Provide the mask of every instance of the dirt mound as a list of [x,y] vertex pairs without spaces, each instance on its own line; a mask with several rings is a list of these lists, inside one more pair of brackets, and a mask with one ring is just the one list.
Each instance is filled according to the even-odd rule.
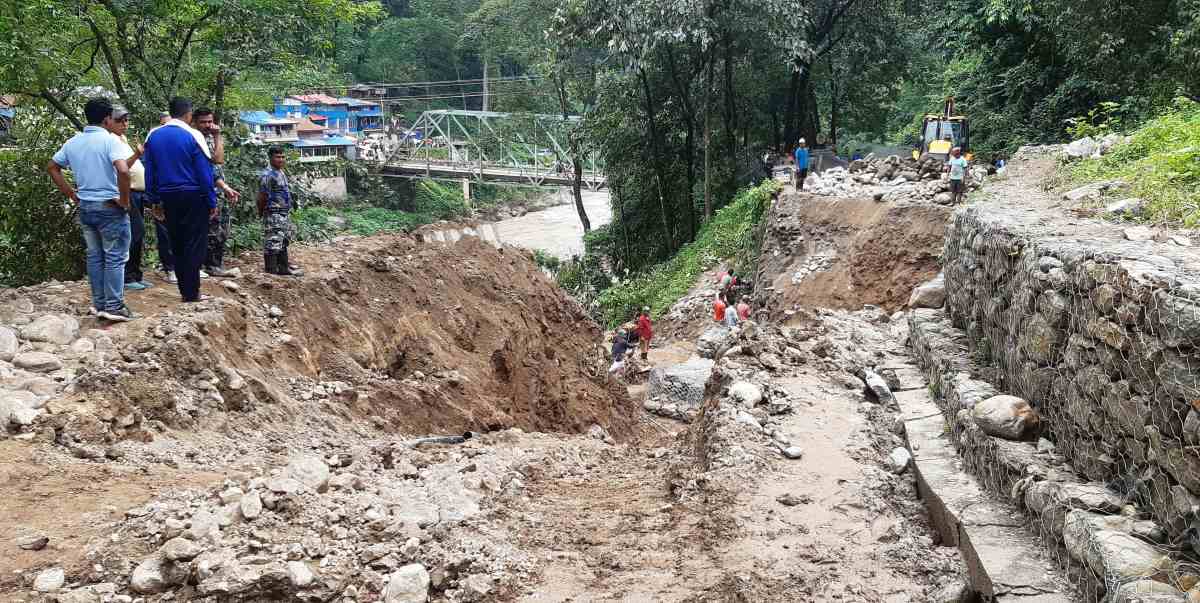
[[534,431],[581,432],[598,423],[619,439],[630,432],[633,405],[626,394],[594,369],[593,344],[601,333],[576,304],[547,279],[526,254],[468,238],[451,245],[422,243],[400,236],[353,240],[301,251],[298,258],[310,270],[306,277],[288,280],[252,272],[220,298],[140,321],[124,338],[114,361],[84,365],[66,398],[51,401],[50,422],[67,442],[92,443],[130,438],[147,441],[166,428],[268,433],[302,427],[361,433],[456,433],[517,427]]
[[856,309],[868,304],[895,311],[905,304],[914,286],[931,278],[938,272],[944,232],[951,208],[931,204],[877,203],[869,199],[842,199],[792,193],[781,196],[772,209],[756,282],[756,307],[766,308],[773,319],[784,317],[787,312],[806,307]]

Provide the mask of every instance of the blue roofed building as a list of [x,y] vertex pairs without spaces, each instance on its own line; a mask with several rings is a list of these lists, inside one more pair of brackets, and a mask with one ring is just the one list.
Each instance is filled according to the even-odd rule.
[[249,128],[252,136],[252,141],[264,144],[293,143],[299,140],[299,133],[297,128],[298,120],[290,118],[277,117],[265,111],[242,111],[239,115],[239,120]]
[[337,98],[322,94],[305,94],[276,98],[273,115],[280,118],[323,117],[326,129],[353,135],[373,131],[381,131],[383,127],[383,115],[382,106],[376,102],[346,97]]

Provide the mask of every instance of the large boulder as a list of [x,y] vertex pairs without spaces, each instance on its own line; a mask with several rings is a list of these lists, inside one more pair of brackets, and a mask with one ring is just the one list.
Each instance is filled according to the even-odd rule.
[[722,326],[713,326],[706,330],[700,337],[697,342],[697,352],[702,358],[715,359],[722,350],[728,348],[733,339],[732,329]]
[[1156,547],[1137,538],[1126,531],[1130,522],[1129,518],[1118,516],[1104,516],[1081,510],[1073,510],[1066,516],[1063,536],[1066,548],[1071,557],[1084,564],[1108,583],[1121,583],[1164,575],[1172,570],[1173,564],[1170,558]]
[[0,326],[0,361],[10,362],[19,350],[19,341],[15,332],[11,328]]
[[1187,595],[1173,586],[1162,582],[1151,580],[1138,580],[1120,585],[1113,594],[1111,599],[1112,603],[1185,603],[1189,600]]
[[1040,418],[1036,410],[1024,399],[1008,395],[997,395],[976,403],[972,411],[973,420],[986,434],[1011,440],[1022,440],[1034,433],[1040,423]]
[[714,364],[712,360],[693,358],[685,363],[671,366],[654,368],[650,374],[647,392],[648,399],[658,398],[690,407],[696,407],[703,401],[705,385],[711,373]]
[[729,391],[730,397],[737,401],[742,406],[752,408],[762,402],[764,395],[761,387],[753,383],[745,381],[739,381],[730,386]]
[[326,490],[330,477],[330,471],[324,460],[317,456],[311,455],[301,455],[292,459],[285,470],[285,476],[315,491],[322,492]]
[[21,337],[29,341],[51,343],[59,345],[68,345],[78,337],[80,326],[75,318],[64,315],[47,314],[40,317],[21,329]]
[[398,569],[390,575],[388,582],[382,593],[382,603],[425,603],[428,599],[428,593],[430,585],[430,575],[424,566],[419,564],[409,564]]
[[1089,136],[1084,138],[1074,141],[1066,145],[1063,149],[1064,155],[1069,159],[1078,159],[1091,157],[1099,152],[1100,146],[1098,142]]
[[940,308],[944,305],[946,297],[945,283],[943,274],[939,273],[935,278],[914,288],[908,303],[909,308],[928,308],[935,309]]
[[31,372],[40,373],[48,373],[56,371],[63,367],[62,360],[53,354],[42,352],[25,352],[15,356],[12,361],[14,366]]

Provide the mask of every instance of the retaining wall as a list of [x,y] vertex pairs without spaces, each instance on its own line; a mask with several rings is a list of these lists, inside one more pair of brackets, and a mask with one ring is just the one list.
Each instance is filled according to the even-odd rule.
[[[957,211],[948,232],[943,257],[947,295],[945,312],[954,326],[966,331],[965,345],[981,367],[980,381],[1029,400],[1042,415],[1043,434],[1080,474],[1095,482],[1103,482],[1164,526],[1174,541],[1185,544],[1200,501],[1200,351],[1200,256],[1195,249],[1174,244],[1125,241],[1090,223],[1062,229],[1035,213],[1016,208],[975,206]],[[1083,239],[1066,236],[1066,231],[1089,233]]]

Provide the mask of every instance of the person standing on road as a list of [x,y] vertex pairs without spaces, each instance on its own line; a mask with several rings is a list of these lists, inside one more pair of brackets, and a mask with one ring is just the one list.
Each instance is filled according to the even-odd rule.
[[[47,170],[56,187],[79,207],[79,221],[87,251],[87,270],[91,292],[91,312],[104,319],[124,322],[137,317],[124,303],[124,271],[129,252],[130,232],[130,180],[127,147],[111,134],[114,108],[108,99],[96,98],[85,103],[84,112],[88,125],[64,144],[47,165]],[[77,188],[72,188],[63,174],[64,167],[73,173]]]
[[200,274],[205,255],[209,221],[217,216],[217,208],[210,153],[203,135],[189,125],[192,115],[192,105],[188,99],[176,97],[169,102],[171,119],[167,124],[152,131],[146,141],[143,162],[146,168],[147,190],[150,202],[161,206],[174,258],[179,291],[185,303],[201,301],[200,286]]
[[809,166],[809,151],[805,138],[800,138],[797,145],[794,155],[795,166],[794,167],[794,185],[798,191],[803,191],[804,182],[807,178]]
[[144,280],[144,274],[142,268],[142,260],[144,249],[145,225],[145,170],[140,160],[143,150],[141,144],[135,149],[131,147],[126,136],[130,114],[125,107],[115,106],[113,113],[112,126],[108,129],[120,142],[129,157],[126,161],[129,168],[130,180],[130,206],[129,210],[131,239],[129,247],[129,255],[124,272],[124,287],[128,290],[143,290],[153,286]]
[[240,194],[226,183],[223,170],[224,158],[224,146],[220,126],[216,123],[213,110],[201,107],[194,112],[192,126],[203,134],[211,152],[214,178],[214,185],[217,190],[218,204],[218,216],[210,221],[208,233],[206,254],[203,272],[215,277],[227,277],[233,274],[224,268],[223,259],[231,225],[231,203],[236,204],[240,198]]
[[743,296],[736,307],[738,317],[740,321],[749,320],[751,309],[746,296]]
[[623,328],[619,328],[614,335],[611,351],[611,357],[612,363],[609,369],[609,374],[615,374],[624,369],[625,355],[630,346],[626,332]]
[[949,178],[951,197],[951,204],[954,205],[962,201],[965,191],[965,179],[968,163],[966,159],[962,156],[962,151],[961,147],[954,147],[951,151],[951,157],[948,162]]
[[263,219],[264,229],[264,263],[266,272],[271,274],[300,276],[304,273],[292,267],[289,262],[288,254],[291,226],[289,214],[293,207],[288,180],[285,170],[286,159],[283,150],[278,147],[271,147],[268,151],[270,166],[262,175],[257,203],[258,214]]
[[642,360],[646,360],[648,356],[648,352],[653,334],[652,322],[649,316],[650,307],[643,307],[640,315],[637,321],[637,327],[639,338],[639,342],[640,356]]

